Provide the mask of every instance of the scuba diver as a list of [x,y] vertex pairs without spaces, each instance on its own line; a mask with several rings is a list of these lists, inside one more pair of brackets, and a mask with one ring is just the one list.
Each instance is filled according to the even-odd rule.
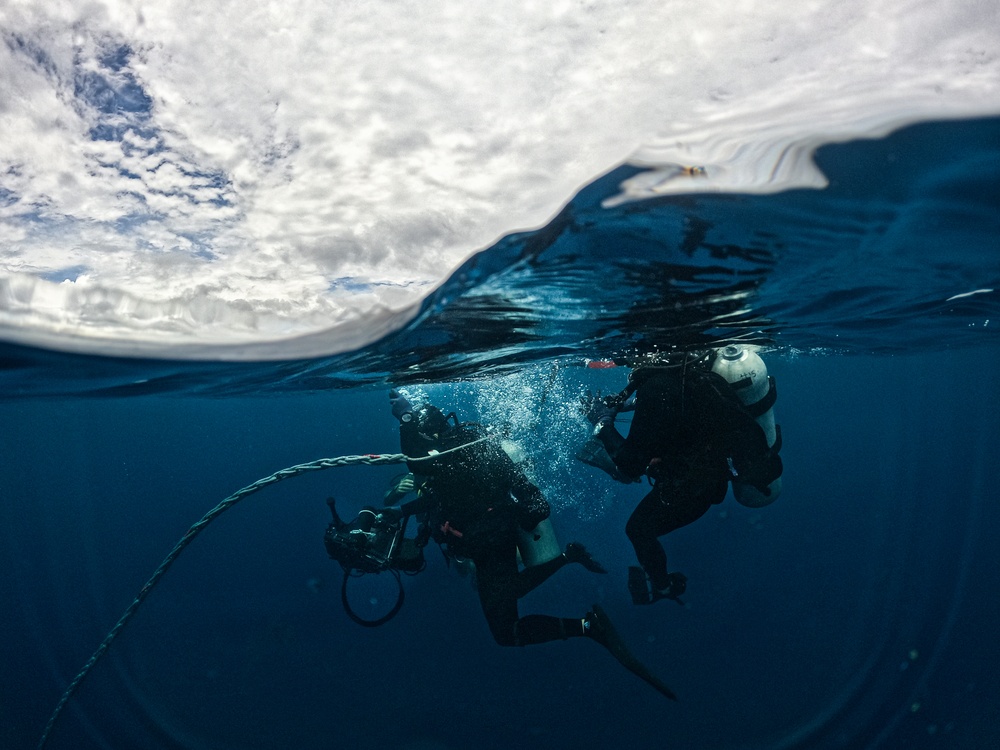
[[[641,567],[629,567],[629,588],[634,604],[648,604],[664,598],[679,602],[688,582],[681,572],[668,572],[666,553],[658,538],[693,522],[724,499],[730,481],[739,503],[758,508],[777,499],[782,471],[780,427],[774,426],[773,407],[777,391],[758,355],[741,347],[731,346],[717,351],[661,357],[633,366],[626,389],[613,397],[584,396],[580,404],[594,428],[591,438],[576,457],[607,472],[619,482],[638,482],[644,474],[653,487],[631,514],[625,529]],[[635,411],[626,438],[615,428],[615,418],[622,411]]]
[[607,573],[581,544],[572,543],[551,559],[518,570],[519,531],[533,531],[550,516],[550,508],[538,487],[534,485],[503,449],[498,439],[488,435],[482,425],[459,423],[454,413],[446,415],[429,403],[416,410],[400,392],[390,391],[391,412],[399,421],[401,449],[421,491],[418,499],[401,506],[401,514],[428,518],[434,539],[451,554],[474,561],[480,602],[493,638],[500,646],[523,646],[576,637],[589,637],[608,649],[620,662],[667,697],[675,699],[674,693],[631,655],[599,604],[581,618],[563,618],[541,614],[519,615],[517,601],[568,563],[579,563],[593,573]]

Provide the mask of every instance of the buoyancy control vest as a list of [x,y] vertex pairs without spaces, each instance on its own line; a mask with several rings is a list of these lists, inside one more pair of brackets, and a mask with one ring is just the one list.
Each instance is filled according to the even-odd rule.
[[615,449],[615,462],[629,477],[644,473],[655,481],[670,476],[677,477],[695,475],[736,478],[744,471],[746,480],[759,484],[761,474],[773,474],[772,467],[780,474],[780,461],[775,454],[781,441],[769,446],[765,432],[756,420],[756,415],[726,378],[712,369],[717,357],[713,352],[679,356],[638,366],[630,375],[629,386],[612,400],[623,403],[634,394],[635,413],[627,440]]
[[411,456],[442,454],[440,458],[411,463],[426,479],[425,492],[434,505],[432,526],[438,541],[467,552],[473,547],[510,542],[518,528],[529,530],[548,517],[549,508],[538,488],[531,483],[506,452],[500,439],[483,439],[487,434],[485,427],[475,423],[458,423],[451,429],[432,438],[409,427],[401,427],[401,443],[404,453]]

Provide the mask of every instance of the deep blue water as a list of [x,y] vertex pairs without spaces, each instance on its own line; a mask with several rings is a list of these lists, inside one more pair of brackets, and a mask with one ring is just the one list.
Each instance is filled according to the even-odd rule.
[[[340,610],[338,569],[322,548],[328,494],[350,509],[378,500],[397,468],[357,466],[304,474],[267,487],[221,516],[184,551],[71,700],[50,738],[49,748],[601,748],[979,748],[1000,746],[1000,619],[995,468],[1000,458],[1000,120],[916,125],[882,140],[827,146],[816,157],[831,187],[766,196],[687,195],[602,209],[600,203],[631,170],[622,167],[583,190],[547,228],[507,238],[468,262],[434,295],[412,325],[359,352],[306,362],[225,364],[89,358],[7,346],[0,371],[0,585],[7,607],[0,644],[0,747],[32,748],[64,689],[183,532],[222,498],[280,469],[323,457],[398,451],[398,436],[385,396],[390,382],[425,394],[463,415],[503,425],[521,442],[550,501],[560,541],[583,540],[611,571],[600,577],[569,567],[527,598],[520,611],[579,616],[600,601],[638,654],[681,696],[676,705],[663,700],[588,641],[506,650],[493,644],[471,586],[429,548],[427,571],[406,581],[407,600],[400,615],[382,628],[360,629]],[[732,336],[758,341],[780,391],[776,411],[784,436],[785,489],[774,506],[752,511],[729,499],[698,522],[665,538],[672,563],[690,577],[686,605],[632,606],[624,574],[634,559],[622,529],[644,488],[619,486],[571,458],[588,431],[573,404],[583,388],[620,389],[627,369],[586,369],[586,357],[627,359],[640,352],[718,342]],[[387,598],[377,578],[359,601]]]

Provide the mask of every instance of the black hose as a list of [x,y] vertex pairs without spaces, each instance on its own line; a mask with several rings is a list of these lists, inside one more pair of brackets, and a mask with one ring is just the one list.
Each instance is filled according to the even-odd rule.
[[361,617],[351,608],[347,593],[347,586],[349,578],[360,577],[365,574],[353,575],[353,569],[345,569],[341,592],[341,601],[346,614],[356,623],[365,627],[376,627],[386,623],[398,614],[404,602],[405,594],[398,570],[391,569],[387,570],[395,577],[398,588],[398,594],[395,604],[387,614],[374,620],[367,620]]

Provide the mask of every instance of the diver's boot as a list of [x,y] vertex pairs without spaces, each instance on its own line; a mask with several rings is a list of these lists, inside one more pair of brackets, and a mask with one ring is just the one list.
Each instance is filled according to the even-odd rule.
[[637,605],[646,605],[662,599],[670,599],[681,605],[685,603],[679,598],[686,590],[687,577],[682,573],[676,572],[667,575],[667,585],[661,589],[652,586],[644,570],[638,567],[629,566],[629,574],[628,587],[633,603]]
[[680,596],[686,591],[687,578],[683,573],[677,572],[668,574],[668,585],[662,589],[654,589],[651,593],[654,602],[662,598],[670,599],[683,606]]
[[603,610],[598,604],[594,604],[592,611],[588,612],[582,621],[584,634],[603,646],[625,667],[646,682],[663,695],[672,700],[677,700],[676,694],[635,657],[631,653]]
[[608,573],[593,557],[582,544],[575,542],[569,542],[563,554],[567,561],[571,563],[579,563],[589,571],[593,573],[602,574]]

